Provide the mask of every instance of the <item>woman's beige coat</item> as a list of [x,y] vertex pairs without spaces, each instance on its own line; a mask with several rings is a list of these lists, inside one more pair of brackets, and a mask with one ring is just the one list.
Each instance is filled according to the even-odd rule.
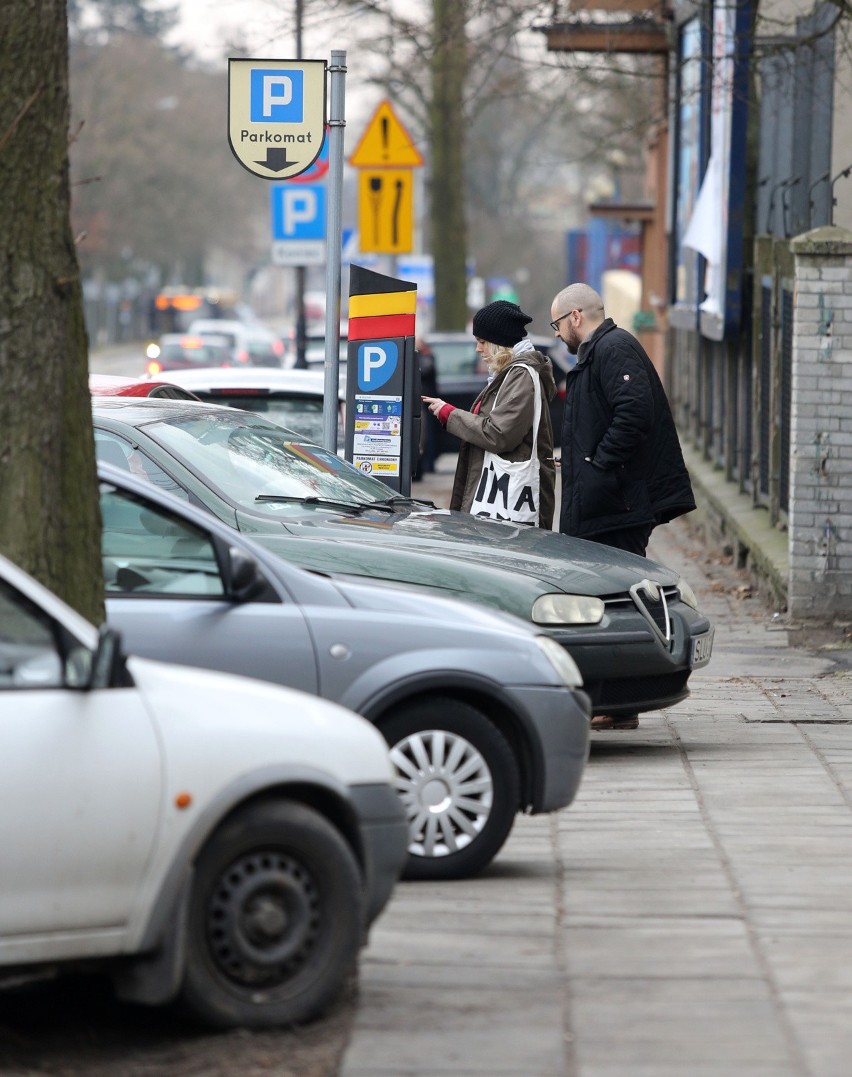
[[522,363],[537,372],[540,380],[542,402],[537,447],[540,469],[540,527],[551,529],[553,521],[555,473],[553,458],[553,436],[548,403],[557,392],[549,360],[536,350],[521,354],[500,371],[478,396],[479,408],[477,414],[460,409],[452,410],[447,421],[447,431],[462,440],[449,508],[469,512],[480,476],[485,452],[490,451],[509,461],[530,460],[533,440],[534,393],[532,380],[527,371],[518,368]]

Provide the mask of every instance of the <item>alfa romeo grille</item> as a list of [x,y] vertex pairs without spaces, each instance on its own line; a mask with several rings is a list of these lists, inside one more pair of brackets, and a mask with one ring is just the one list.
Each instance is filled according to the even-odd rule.
[[672,625],[670,613],[671,604],[679,600],[679,593],[676,586],[664,587],[649,580],[644,580],[631,587],[629,593],[611,597],[606,599],[607,606],[611,608],[634,608],[641,614],[661,644],[667,649],[672,649]]
[[672,629],[669,611],[669,600],[677,595],[677,588],[670,588],[668,596],[664,587],[646,579],[630,587],[630,594],[636,607],[652,628],[659,639],[666,647],[670,647],[672,640]]

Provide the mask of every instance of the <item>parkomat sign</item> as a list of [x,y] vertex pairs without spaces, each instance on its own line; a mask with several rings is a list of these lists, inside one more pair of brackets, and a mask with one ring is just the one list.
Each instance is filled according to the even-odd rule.
[[419,444],[420,400],[415,368],[414,348],[416,285],[380,274],[353,264],[350,269],[350,287],[348,331],[348,368],[356,375],[347,379],[347,415],[345,455],[360,470],[388,482],[396,490],[407,495]]
[[282,180],[304,173],[321,154],[324,139],[326,120],[326,62],[322,60],[281,60],[229,58],[229,144],[237,160],[249,171],[266,179]]

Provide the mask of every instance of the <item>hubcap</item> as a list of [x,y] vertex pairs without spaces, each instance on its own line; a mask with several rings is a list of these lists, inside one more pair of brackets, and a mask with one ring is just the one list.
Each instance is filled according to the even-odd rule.
[[493,779],[486,761],[473,745],[464,738],[443,730],[424,730],[405,738],[392,746],[390,754],[397,770],[396,788],[403,802],[409,823],[410,854],[426,857],[442,857],[458,852],[474,841],[484,828],[491,813],[493,802]]
[[224,872],[213,889],[208,903],[207,934],[211,954],[218,967],[232,981],[251,986],[270,986],[290,978],[306,961],[318,934],[320,922],[319,896],[313,880],[302,864],[293,858],[279,852],[260,852],[241,857]]

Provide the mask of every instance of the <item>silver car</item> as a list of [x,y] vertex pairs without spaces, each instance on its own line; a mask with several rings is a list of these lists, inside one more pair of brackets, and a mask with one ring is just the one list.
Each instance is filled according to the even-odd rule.
[[218,521],[141,479],[101,464],[102,547],[108,618],[134,654],[237,673],[305,690],[341,704],[373,721],[388,742],[409,824],[408,878],[446,879],[470,875],[484,868],[501,849],[518,811],[549,812],[570,804],[578,789],[589,747],[589,705],[576,664],[559,644],[511,616],[417,590],[364,581],[333,579],[290,564]]

